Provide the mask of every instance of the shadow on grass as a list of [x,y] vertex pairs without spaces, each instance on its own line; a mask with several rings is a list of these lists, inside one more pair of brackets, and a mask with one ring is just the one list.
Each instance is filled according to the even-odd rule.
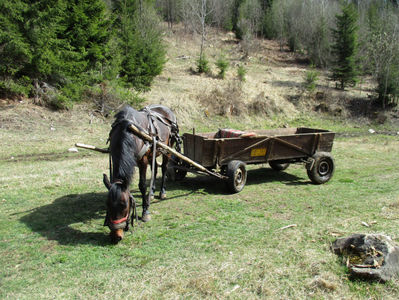
[[259,184],[266,183],[279,182],[283,183],[287,185],[306,185],[311,184],[310,180],[305,179],[289,173],[289,168],[285,171],[276,171],[270,168],[258,168],[260,169],[249,170],[246,184],[249,185]]
[[106,193],[88,193],[86,194],[71,194],[55,199],[53,203],[39,207],[35,209],[20,219],[25,224],[34,231],[39,233],[46,238],[50,240],[55,240],[64,245],[91,244],[98,245],[109,245],[109,237],[107,233],[98,231],[94,232],[97,227],[102,225],[105,214],[105,205]]
[[[197,193],[218,194],[225,195],[230,193],[225,182],[219,179],[210,176],[202,175],[193,176],[187,177],[181,181],[173,182],[168,182],[167,186],[167,190],[191,191],[191,193]],[[284,171],[275,171],[269,168],[257,168],[259,169],[248,170],[247,175],[247,180],[246,185],[252,185],[276,182],[281,182],[287,185],[306,185],[312,183],[308,180],[291,174]]]
[[[109,231],[107,227],[103,232],[102,227],[106,212],[105,201],[106,197],[106,193],[88,193],[86,194],[69,194],[56,199],[50,204],[36,208],[31,211],[26,215],[20,218],[20,221],[28,226],[31,230],[40,234],[49,240],[55,240],[63,245],[70,245],[89,244],[103,246],[110,244]],[[137,189],[131,191],[137,202],[137,213],[141,216],[141,194]],[[193,193],[193,191],[189,191],[173,197],[168,197],[165,201],[187,196]],[[161,201],[157,199],[151,203],[153,205]]]
[[[34,231],[40,234],[44,237],[50,240],[55,240],[64,245],[92,244],[101,246],[110,244],[108,231],[100,231],[105,215],[105,205],[106,193],[88,193],[86,194],[69,194],[56,199],[50,204],[36,208],[19,220],[25,224]],[[225,195],[229,194],[226,184],[221,180],[208,176],[203,176],[199,175],[194,177],[190,176],[179,182],[168,182],[167,186],[167,190],[172,191],[178,191],[179,194],[168,198],[162,201],[170,201],[177,198],[186,197],[192,194],[214,194]],[[267,168],[261,168],[248,171],[247,185],[261,184],[274,182],[278,181],[288,185],[294,185],[309,184],[309,181],[304,181],[303,179],[285,172],[277,172]],[[138,190],[131,191],[138,203],[138,214],[141,215],[141,195]],[[152,203],[153,205],[161,201],[156,198]],[[157,180],[157,186],[159,187],[159,180]]]

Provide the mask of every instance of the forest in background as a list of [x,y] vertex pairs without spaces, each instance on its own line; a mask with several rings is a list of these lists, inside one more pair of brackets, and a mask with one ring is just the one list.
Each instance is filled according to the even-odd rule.
[[[337,88],[343,89],[349,85],[355,85],[360,76],[371,75],[376,83],[376,99],[380,106],[385,108],[397,105],[399,92],[399,17],[398,0],[337,1],[333,0],[154,0],[90,0],[76,1],[54,0],[31,1],[23,0],[5,0],[0,3],[0,96],[8,98],[23,96],[33,98],[36,103],[57,108],[69,108],[76,102],[85,99],[107,102],[126,102],[138,106],[143,100],[141,93],[150,89],[154,77],[160,74],[166,61],[166,47],[163,43],[162,21],[166,21],[171,30],[176,23],[183,23],[186,32],[201,36],[201,44],[198,48],[197,72],[206,71],[206,52],[207,30],[211,27],[234,32],[243,52],[243,60],[250,56],[256,46],[255,39],[276,39],[282,47],[288,44],[290,51],[304,54],[312,68],[322,68],[330,71],[332,80],[337,82]],[[223,71],[223,60],[219,67]]]

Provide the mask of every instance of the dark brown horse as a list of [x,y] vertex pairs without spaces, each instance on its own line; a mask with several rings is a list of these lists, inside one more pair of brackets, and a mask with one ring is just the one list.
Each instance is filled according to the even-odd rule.
[[134,169],[138,165],[140,175],[139,188],[142,195],[142,221],[146,222],[151,219],[150,215],[149,206],[155,190],[155,180],[151,180],[153,184],[147,197],[146,193],[146,175],[148,163],[153,162],[154,167],[152,179],[155,179],[157,167],[156,166],[155,157],[162,154],[163,158],[162,163],[162,177],[160,195],[160,199],[166,199],[166,194],[165,185],[167,166],[170,155],[166,153],[161,153],[158,148],[154,153],[152,145],[135,135],[129,128],[131,124],[150,135],[156,140],[158,140],[170,146],[175,145],[179,152],[181,141],[178,132],[178,128],[175,115],[169,108],[161,105],[152,105],[138,111],[129,106],[127,106],[117,113],[109,135],[110,147],[110,181],[104,173],[104,183],[109,191],[107,201],[107,212],[104,225],[108,226],[111,231],[110,235],[113,242],[119,242],[123,237],[123,231],[128,230],[130,220],[132,213],[135,214],[135,202],[129,190],[129,186],[132,180]]

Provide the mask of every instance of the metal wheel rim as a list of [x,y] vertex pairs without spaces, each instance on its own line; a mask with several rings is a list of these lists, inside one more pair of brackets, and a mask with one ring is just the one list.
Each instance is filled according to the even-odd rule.
[[318,171],[321,176],[325,176],[329,174],[330,170],[330,163],[329,165],[328,161],[321,161],[318,168]]
[[235,181],[235,185],[238,187],[242,185],[244,180],[244,173],[242,169],[240,168],[238,168],[235,174],[235,178],[234,176]]

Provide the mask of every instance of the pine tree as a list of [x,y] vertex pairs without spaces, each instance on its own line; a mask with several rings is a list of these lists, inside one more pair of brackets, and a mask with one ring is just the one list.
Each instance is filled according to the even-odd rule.
[[25,66],[25,65],[30,63],[33,55],[28,41],[23,34],[24,20],[24,13],[28,10],[29,6],[21,0],[4,0],[0,2],[0,93],[4,96],[8,97],[17,94],[28,94],[28,88],[26,86],[25,78],[22,78],[21,73]]
[[335,57],[332,79],[340,82],[340,88],[343,89],[349,84],[355,84],[356,82],[357,70],[355,60],[357,49],[357,21],[358,17],[357,12],[353,4],[351,3],[342,7],[342,14],[336,15],[336,29],[332,30],[335,43],[332,48]]
[[[103,0],[84,0],[80,1],[50,0],[19,0],[15,1],[5,0],[0,2],[0,89],[3,93],[7,90],[27,94],[32,82],[45,82],[61,89],[67,84],[75,82],[80,82],[83,75],[105,61],[109,58],[108,43],[110,34],[108,29],[110,22],[106,15],[106,7]],[[16,83],[22,82],[27,88],[23,91],[9,84],[10,80]]]
[[238,39],[242,39],[243,35],[243,33],[240,28],[238,23],[239,21],[239,9],[241,5],[245,0],[234,0],[233,8],[232,13],[232,29]]
[[155,13],[153,6],[145,2],[132,0],[124,0],[119,2],[115,8],[115,12],[119,18],[116,23],[120,34],[119,42],[122,55],[121,69],[120,74],[127,86],[133,87],[139,91],[143,91],[148,90],[155,76],[160,74],[166,61],[165,58],[166,53],[162,41],[161,31],[158,25],[159,20]]
[[80,52],[82,55],[81,59],[86,62],[87,68],[94,68],[99,63],[103,63],[110,54],[108,44],[110,37],[109,29],[111,25],[110,19],[107,13],[106,7],[103,0],[77,0],[75,1],[67,1],[67,9],[70,13],[65,22],[65,30],[64,34],[67,44],[70,45],[75,52]]

